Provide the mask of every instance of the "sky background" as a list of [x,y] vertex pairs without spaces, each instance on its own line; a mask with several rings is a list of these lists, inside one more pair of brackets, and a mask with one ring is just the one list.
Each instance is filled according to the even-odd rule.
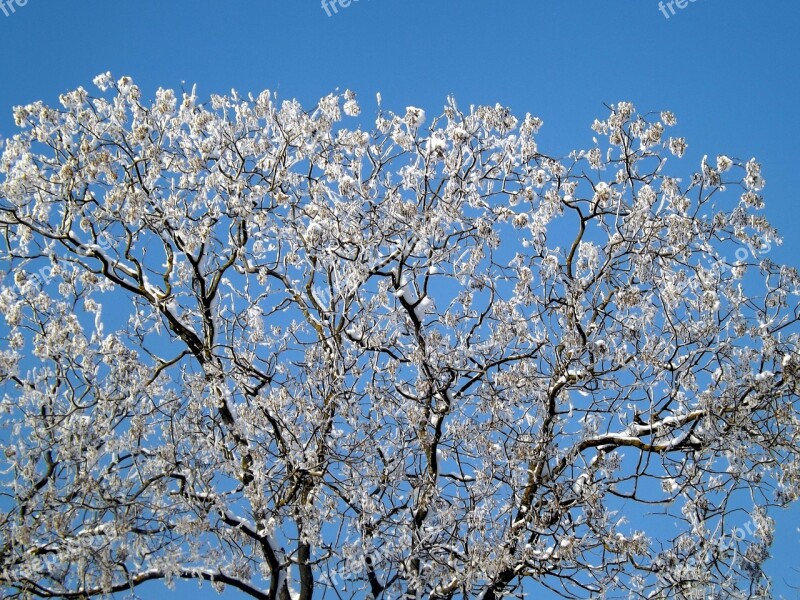
[[[800,114],[798,110],[800,1],[792,0],[693,0],[665,18],[656,0],[491,0],[356,0],[329,17],[318,0],[139,0],[135,2],[28,0],[23,7],[4,0],[6,16],[0,8],[0,136],[14,135],[11,107],[37,100],[57,105],[59,94],[83,84],[89,90],[93,76],[103,72],[132,76],[148,100],[158,87],[196,87],[201,100],[211,93],[277,91],[282,99],[297,98],[307,107],[335,89],[357,91],[366,123],[373,114],[375,92],[381,92],[385,107],[399,112],[411,104],[438,115],[448,95],[454,95],[461,106],[501,102],[522,117],[528,111],[545,121],[538,139],[541,151],[556,156],[591,143],[590,122],[607,114],[604,104],[630,100],[643,112],[670,109],[679,117],[675,135],[686,136],[690,148],[682,169],[694,168],[703,154],[759,159],[763,164],[767,216],[784,235],[784,245],[769,252],[773,260],[800,266],[800,213],[795,192]],[[774,514],[779,528],[768,569],[774,580],[777,597],[800,598],[800,555],[800,507]],[[186,584],[170,598],[217,598],[208,586]],[[163,596],[160,584],[141,589],[142,598]]]

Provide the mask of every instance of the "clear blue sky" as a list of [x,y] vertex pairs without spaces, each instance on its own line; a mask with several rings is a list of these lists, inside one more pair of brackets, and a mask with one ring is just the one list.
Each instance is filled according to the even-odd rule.
[[[631,100],[641,110],[672,110],[678,116],[680,133],[690,141],[690,158],[723,153],[742,158],[756,157],[764,164],[768,216],[784,234],[785,244],[770,253],[773,260],[800,265],[800,219],[795,188],[800,117],[797,107],[800,78],[800,3],[796,0],[693,0],[666,19],[655,0],[492,0],[352,0],[351,5],[328,17],[318,0],[138,0],[134,2],[103,0],[31,0],[11,13],[5,0],[7,16],[0,10],[0,55],[3,61],[0,83],[0,135],[14,134],[10,107],[39,99],[56,104],[58,94],[81,85],[90,88],[92,77],[103,71],[133,76],[148,98],[157,87],[190,87],[196,81],[200,97],[231,90],[258,92],[267,88],[309,104],[338,87],[356,90],[369,117],[375,92],[381,91],[386,106],[398,110],[411,103],[437,113],[450,93],[463,105],[500,102],[523,114],[529,111],[545,119],[539,147],[553,155],[588,143],[592,135],[587,125],[604,113],[603,103]],[[799,508],[775,515],[779,528],[770,569],[778,591],[793,599],[800,595],[782,582],[800,585]],[[206,586],[199,594],[195,584],[179,588],[176,598],[218,597]],[[141,594],[144,598],[162,596],[158,585]]]

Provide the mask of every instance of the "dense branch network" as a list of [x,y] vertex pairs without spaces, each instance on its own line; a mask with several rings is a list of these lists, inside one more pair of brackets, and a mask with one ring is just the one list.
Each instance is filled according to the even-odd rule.
[[14,109],[20,133],[5,141],[0,188],[2,338],[0,580],[6,597],[104,597],[151,580],[201,579],[261,599],[362,598],[501,598],[545,587],[567,597],[756,597],[770,594],[762,568],[774,531],[766,507],[786,505],[798,497],[798,273],[767,258],[778,235],[761,214],[763,181],[758,163],[719,156],[682,180],[671,173],[672,160],[684,156],[686,141],[664,133],[676,123],[670,112],[644,116],[622,101],[595,123],[593,145],[559,159],[540,153],[535,139],[542,122],[529,114],[519,120],[501,105],[460,110],[453,99],[430,124],[419,107],[397,115],[380,107],[371,131],[341,121],[361,122],[354,93],[327,96],[311,111],[266,92],[256,97],[215,96],[204,105],[192,94],[160,89],[149,106],[131,79],[96,78],[97,96],[81,88],[62,96],[57,109],[38,103]]

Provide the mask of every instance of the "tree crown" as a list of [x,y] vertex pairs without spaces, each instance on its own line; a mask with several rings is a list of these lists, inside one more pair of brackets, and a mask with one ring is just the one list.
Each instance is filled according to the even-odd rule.
[[451,97],[437,118],[414,106],[399,115],[381,108],[371,130],[343,125],[360,117],[355,93],[328,95],[311,110],[271,94],[215,96],[202,105],[195,94],[159,89],[150,105],[130,78],[97,77],[97,96],[81,88],[61,96],[59,108],[37,103],[14,109],[20,132],[6,142],[0,166],[0,218],[5,275],[0,292],[6,349],[0,351],[3,500],[0,504],[0,579],[10,595],[79,598],[128,589],[150,579],[200,578],[261,598],[316,597],[331,591],[350,597],[498,598],[538,583],[569,597],[627,592],[635,597],[696,597],[710,589],[733,597],[768,595],[768,581],[761,571],[774,530],[766,507],[798,498],[798,273],[767,257],[779,238],[762,214],[760,164],[721,155],[680,179],[671,162],[683,156],[687,141],[666,134],[677,122],[671,113],[638,114],[630,103],[611,105],[589,147],[559,158],[541,153],[535,140],[542,121],[497,105],[461,110]]

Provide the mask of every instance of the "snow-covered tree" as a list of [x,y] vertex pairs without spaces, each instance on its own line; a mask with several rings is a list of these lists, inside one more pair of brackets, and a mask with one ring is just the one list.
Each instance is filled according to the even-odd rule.
[[762,569],[775,528],[766,508],[788,504],[800,494],[798,272],[767,257],[778,236],[761,214],[763,181],[758,162],[718,156],[677,177],[686,140],[666,133],[677,123],[672,113],[640,114],[626,101],[611,106],[589,146],[564,157],[547,156],[537,147],[538,117],[518,118],[500,105],[459,109],[451,98],[438,118],[412,106],[399,115],[381,108],[366,129],[354,93],[325,96],[312,111],[270,94],[215,96],[201,104],[195,94],[159,89],[148,105],[130,78],[96,78],[96,94],[81,88],[63,95],[57,108],[37,102],[14,111],[19,132],[4,142],[0,187],[2,346],[0,350],[0,581],[6,597],[84,598],[133,589],[145,580],[195,578],[257,598],[500,598],[548,588],[569,597],[758,597],[770,594]]

